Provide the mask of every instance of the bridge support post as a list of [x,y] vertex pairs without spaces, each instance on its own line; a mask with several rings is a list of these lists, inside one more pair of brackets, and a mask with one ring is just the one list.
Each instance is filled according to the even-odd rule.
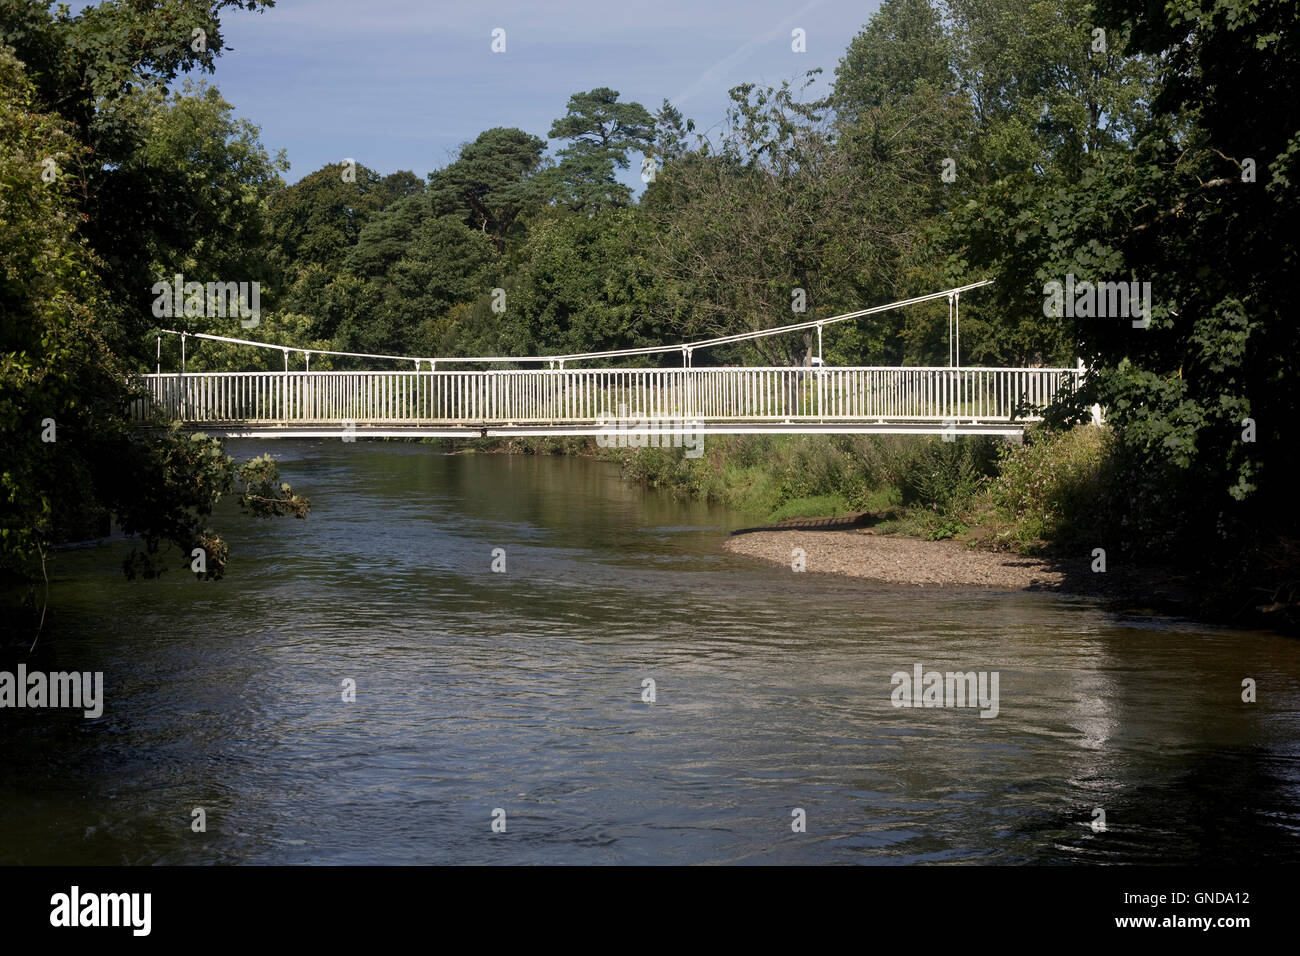
[[954,357],[955,367],[960,368],[960,291],[954,294],[954,327],[955,331],[954,348]]
[[819,423],[824,423],[825,410],[824,369],[822,323],[818,323],[816,327],[817,332],[818,352],[816,363],[817,367],[816,375],[817,389],[817,411]]
[[948,333],[949,355],[949,368],[953,367],[953,295],[950,293],[947,298],[948,300]]
[[182,354],[181,371],[178,380],[179,393],[177,407],[179,416],[183,420],[187,417],[188,405],[184,378],[186,370],[186,332],[181,332],[181,350]]

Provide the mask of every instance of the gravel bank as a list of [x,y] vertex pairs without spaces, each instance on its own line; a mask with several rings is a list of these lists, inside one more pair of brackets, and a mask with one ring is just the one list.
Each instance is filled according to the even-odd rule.
[[790,567],[796,547],[805,550],[806,572],[840,574],[896,584],[927,586],[987,587],[1002,590],[1065,589],[1069,575],[1058,563],[1018,555],[969,549],[954,541],[935,541],[879,535],[867,529],[828,530],[806,527],[761,529],[738,532],[725,541],[726,549],[737,554]]

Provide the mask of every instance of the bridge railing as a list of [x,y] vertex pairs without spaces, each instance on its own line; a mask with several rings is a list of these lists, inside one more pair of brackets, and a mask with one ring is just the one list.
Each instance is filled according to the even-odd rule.
[[[496,425],[597,424],[624,418],[657,421],[751,421],[755,422],[932,421],[951,419],[967,422],[1032,421],[1068,382],[1078,385],[1079,369],[845,367],[817,368],[734,368],[660,369],[538,369],[470,371],[355,371],[188,373],[142,375],[153,402],[170,418],[191,423]],[[136,408],[137,419],[144,420],[148,408]]]

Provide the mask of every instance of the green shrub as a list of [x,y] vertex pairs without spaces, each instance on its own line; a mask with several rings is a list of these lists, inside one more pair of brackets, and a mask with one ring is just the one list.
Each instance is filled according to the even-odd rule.
[[950,515],[936,516],[933,522],[926,528],[924,536],[926,540],[935,541],[957,537],[965,534],[969,529],[967,525],[960,520]]
[[1024,445],[1010,447],[1002,453],[998,477],[989,485],[992,502],[1000,516],[1014,523],[1013,537],[1022,544],[1038,540],[1068,546],[1082,542],[1096,542],[1105,532],[1104,523],[1113,494],[1113,441],[1108,429],[1084,424],[1063,432],[1037,431],[1027,435]]
[[685,482],[682,466],[684,459],[679,449],[655,447],[633,448],[623,460],[622,467],[624,477],[645,483],[648,487],[676,489]]
[[986,479],[995,473],[995,453],[992,443],[981,437],[960,437],[955,441],[929,439],[919,445],[920,451],[900,478],[899,485],[903,504],[928,508],[945,515],[952,515],[966,507]]

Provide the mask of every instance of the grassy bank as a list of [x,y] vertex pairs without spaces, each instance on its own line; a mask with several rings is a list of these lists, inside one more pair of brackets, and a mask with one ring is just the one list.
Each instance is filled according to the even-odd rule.
[[869,512],[879,517],[878,532],[914,535],[931,539],[962,538],[984,545],[1031,551],[1074,545],[1097,530],[1096,496],[1105,492],[1109,434],[1103,429],[1083,427],[1059,434],[1032,433],[1024,444],[989,437],[965,436],[949,442],[937,437],[893,436],[722,436],[708,440],[701,458],[687,459],[670,449],[638,449],[625,452],[621,462],[628,477],[681,494],[714,500],[767,521]]

